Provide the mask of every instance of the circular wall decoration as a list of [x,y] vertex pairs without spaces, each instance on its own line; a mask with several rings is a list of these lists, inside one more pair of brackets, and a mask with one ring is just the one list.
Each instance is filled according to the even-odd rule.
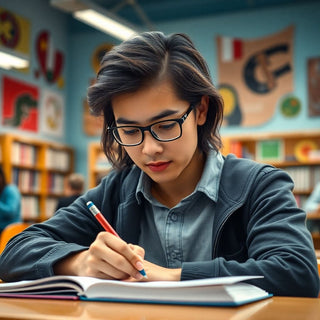
[[314,141],[310,140],[301,140],[295,145],[294,150],[294,154],[297,160],[297,161],[304,162],[308,162],[309,160],[309,152],[312,150],[317,150],[318,148],[317,144]]
[[113,44],[102,44],[95,50],[92,56],[92,66],[95,72],[97,73],[100,67],[100,63],[105,53],[111,50],[113,46]]
[[223,99],[224,103],[224,114],[225,116],[229,116],[234,111],[236,104],[236,96],[233,90],[229,87],[224,86],[224,87],[219,88],[219,92],[221,95]]
[[287,96],[281,101],[280,108],[282,114],[286,117],[291,118],[296,116],[300,113],[301,109],[301,104],[300,100],[296,97],[292,96]]
[[241,125],[242,119],[242,114],[236,89],[232,86],[227,84],[220,84],[218,89],[224,103],[224,120],[227,125]]

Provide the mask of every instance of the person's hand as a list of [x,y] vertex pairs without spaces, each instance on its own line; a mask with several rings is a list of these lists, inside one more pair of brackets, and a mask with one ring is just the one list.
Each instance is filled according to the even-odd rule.
[[[181,277],[181,270],[180,268],[174,269],[165,268],[158,265],[152,263],[144,259],[143,263],[144,269],[146,273],[147,277],[140,280],[138,281],[180,281]],[[125,281],[136,281],[138,280],[132,277],[128,279],[125,279]]]
[[122,280],[130,278],[137,280],[142,280],[143,276],[138,271],[144,269],[144,249],[138,246],[128,244],[121,239],[107,232],[100,232],[96,239],[91,245],[89,249],[72,255],[61,261],[54,266],[54,270],[55,274],[64,274],[95,277],[105,279],[117,279]]

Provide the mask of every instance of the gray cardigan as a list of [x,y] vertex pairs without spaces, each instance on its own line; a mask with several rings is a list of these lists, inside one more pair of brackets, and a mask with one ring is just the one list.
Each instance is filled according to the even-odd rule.
[[[207,240],[213,242],[212,261],[183,262],[181,280],[238,275],[263,275],[264,278],[249,281],[275,295],[317,297],[319,290],[319,279],[316,259],[311,237],[305,225],[306,213],[298,208],[292,193],[293,183],[288,174],[281,170],[244,159],[239,159],[232,155],[228,155],[225,160],[220,183],[218,201],[216,205],[215,222],[213,228],[213,238]],[[141,170],[135,167],[118,172],[114,171],[104,178],[98,187],[90,190],[80,197],[69,207],[60,209],[52,218],[42,223],[33,225],[11,240],[0,258],[0,278],[6,281],[13,281],[39,278],[53,275],[53,266],[57,261],[70,254],[88,248],[102,228],[85,206],[87,201],[93,201],[125,241],[138,244],[140,229],[140,218],[143,208],[136,200],[135,191]]]

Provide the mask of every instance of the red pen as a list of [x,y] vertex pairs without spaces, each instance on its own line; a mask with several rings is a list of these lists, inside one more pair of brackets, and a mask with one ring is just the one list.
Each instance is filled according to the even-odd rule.
[[95,217],[99,222],[101,225],[105,230],[106,231],[118,237],[120,236],[117,233],[104,217],[97,207],[94,205],[92,201],[88,201],[87,204],[87,206],[90,211]]
[[[95,217],[99,222],[101,225],[105,230],[106,231],[118,237],[120,236],[117,233],[104,217],[97,207],[94,205],[92,201],[88,201],[86,205],[90,211]],[[137,270],[145,277],[147,277],[144,269],[140,270]]]

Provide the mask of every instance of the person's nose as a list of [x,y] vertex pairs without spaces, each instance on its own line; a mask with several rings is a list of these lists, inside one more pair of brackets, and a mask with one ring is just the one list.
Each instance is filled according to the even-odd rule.
[[144,141],[142,142],[143,148],[142,147],[142,152],[147,155],[152,155],[157,153],[161,153],[163,150],[162,143],[154,138],[150,132],[146,131],[144,133]]

